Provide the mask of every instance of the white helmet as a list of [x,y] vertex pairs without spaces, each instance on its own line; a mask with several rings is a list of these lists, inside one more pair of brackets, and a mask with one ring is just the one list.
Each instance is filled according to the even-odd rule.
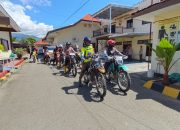
[[60,43],[58,47],[63,48],[63,45],[61,44]]

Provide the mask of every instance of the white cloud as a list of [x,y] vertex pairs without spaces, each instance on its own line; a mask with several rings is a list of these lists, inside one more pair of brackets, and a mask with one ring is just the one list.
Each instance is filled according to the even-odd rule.
[[37,21],[33,21],[30,16],[28,16],[25,12],[26,8],[22,6],[17,4],[13,4],[11,1],[7,0],[0,0],[0,2],[4,8],[11,16],[16,22],[20,27],[23,34],[24,33],[30,35],[34,35],[38,37],[44,37],[45,35],[48,31],[53,29],[53,26],[52,25],[48,25],[44,23],[38,23]]
[[26,9],[31,10],[32,10],[33,7],[29,5],[26,5]]
[[29,4],[40,6],[50,6],[51,4],[51,0],[20,0],[22,3],[26,5]]

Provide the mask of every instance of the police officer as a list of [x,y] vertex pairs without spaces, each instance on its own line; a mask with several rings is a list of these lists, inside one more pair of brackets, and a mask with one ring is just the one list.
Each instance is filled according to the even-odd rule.
[[91,44],[91,40],[87,37],[84,38],[84,43],[83,44],[84,46],[81,50],[81,58],[83,61],[80,75],[79,80],[79,87],[82,87],[82,81],[81,81],[84,74],[89,67],[90,67],[90,63],[92,59],[92,57],[94,54],[94,49],[92,45]]

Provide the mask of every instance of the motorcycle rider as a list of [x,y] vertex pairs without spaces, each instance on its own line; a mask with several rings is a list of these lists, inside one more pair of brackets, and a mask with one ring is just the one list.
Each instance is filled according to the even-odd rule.
[[64,63],[64,52],[63,45],[61,43],[59,46],[60,59],[60,61],[63,65]]
[[81,82],[83,75],[84,77],[84,74],[89,67],[90,67],[90,63],[92,59],[92,57],[94,54],[94,49],[91,44],[91,40],[87,37],[85,37],[84,40],[83,46],[84,45],[82,49],[81,50],[81,58],[83,61],[80,75],[79,80],[79,87],[82,87],[82,80]]
[[114,55],[118,55],[125,56],[114,47],[116,43],[116,41],[114,40],[108,40],[107,43],[106,49],[104,51],[104,55],[106,59],[105,65],[106,73],[108,69],[110,64],[111,64],[112,60]]
[[[71,59],[70,54],[73,53],[75,54],[76,53],[74,49],[71,47],[71,43],[69,42],[66,43],[65,52],[64,50],[65,54],[65,67],[69,66],[70,62],[70,57]],[[70,72],[70,67],[69,70]],[[65,70],[65,72],[66,72],[66,71]]]

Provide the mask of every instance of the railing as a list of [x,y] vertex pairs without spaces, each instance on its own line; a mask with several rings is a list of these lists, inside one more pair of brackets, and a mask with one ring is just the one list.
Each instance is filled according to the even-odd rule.
[[[111,34],[122,34],[127,33],[133,32],[136,30],[134,28],[130,28],[120,27],[116,27],[111,29]],[[110,34],[110,33],[109,29],[110,30],[107,26],[107,28],[103,28],[93,31],[93,36],[95,37],[99,36],[106,35]]]

